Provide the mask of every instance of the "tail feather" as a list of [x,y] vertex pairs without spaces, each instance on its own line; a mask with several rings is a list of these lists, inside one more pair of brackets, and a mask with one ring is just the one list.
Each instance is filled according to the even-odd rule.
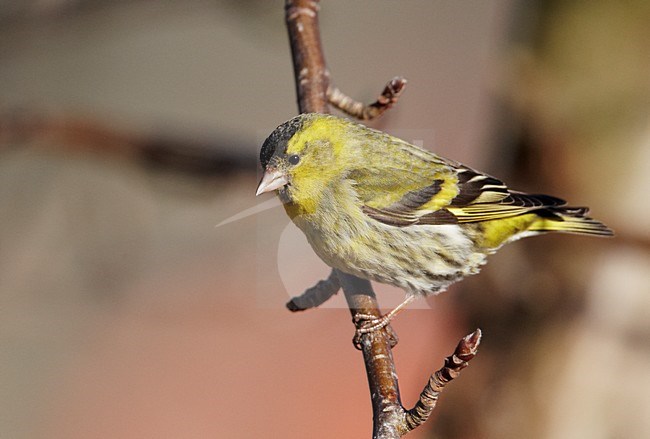
[[532,224],[528,230],[535,232],[558,232],[580,234],[602,236],[613,236],[613,231],[604,224],[590,217],[586,216],[588,209],[583,207],[562,207],[558,208],[550,208],[535,212],[539,215],[539,219]]

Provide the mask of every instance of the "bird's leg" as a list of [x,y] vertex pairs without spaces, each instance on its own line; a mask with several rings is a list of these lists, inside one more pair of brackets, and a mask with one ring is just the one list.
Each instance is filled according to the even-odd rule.
[[377,318],[371,315],[359,314],[355,315],[354,318],[355,323],[365,320],[364,325],[356,330],[358,336],[359,335],[376,331],[388,325],[391,319],[393,318],[407,306],[417,297],[416,295],[408,294],[404,301],[387,314]]

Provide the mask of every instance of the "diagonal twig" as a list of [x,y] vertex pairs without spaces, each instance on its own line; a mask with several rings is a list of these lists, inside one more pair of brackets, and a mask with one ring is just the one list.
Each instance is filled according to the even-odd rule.
[[292,312],[303,311],[311,308],[318,307],[339,291],[341,287],[336,271],[332,270],[331,274],[327,279],[319,281],[316,285],[306,290],[302,295],[294,297],[286,304],[287,308]]
[[463,338],[458,344],[454,353],[446,358],[444,366],[430,377],[429,381],[422,392],[416,405],[411,409],[406,412],[404,420],[405,433],[416,428],[427,420],[435,407],[439,396],[446,385],[460,374],[461,370],[468,366],[468,362],[476,356],[482,335],[481,329],[477,329],[472,333]]
[[387,110],[396,104],[404,89],[407,83],[405,78],[397,76],[390,80],[386,85],[384,89],[375,102],[367,105],[355,100],[330,84],[327,90],[327,96],[329,103],[333,105],[340,110],[351,116],[361,120],[370,120],[379,117]]

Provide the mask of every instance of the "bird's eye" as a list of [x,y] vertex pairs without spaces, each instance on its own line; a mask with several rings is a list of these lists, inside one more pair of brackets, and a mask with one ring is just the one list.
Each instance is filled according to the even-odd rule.
[[300,159],[300,156],[294,154],[288,157],[288,161],[291,165],[295,165],[299,163]]

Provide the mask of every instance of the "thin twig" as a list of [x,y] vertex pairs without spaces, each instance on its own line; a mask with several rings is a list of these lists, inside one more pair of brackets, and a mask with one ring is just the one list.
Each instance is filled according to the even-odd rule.
[[374,103],[366,105],[360,102],[355,100],[330,84],[327,90],[327,97],[330,103],[340,110],[353,117],[363,120],[370,120],[379,117],[387,110],[396,104],[404,89],[407,83],[406,79],[398,76],[389,81],[382,92]]
[[459,375],[461,370],[468,366],[468,362],[475,357],[480,343],[482,334],[480,329],[477,330],[463,338],[459,343],[454,353],[446,358],[444,366],[433,374],[431,376],[428,383],[423,390],[416,405],[405,413],[404,426],[405,430],[403,434],[414,429],[426,421],[436,406],[439,395],[447,384]]
[[287,308],[292,312],[303,311],[311,308],[318,307],[339,291],[341,287],[338,277],[334,269],[327,279],[319,281],[316,285],[306,290],[302,295],[294,297],[286,304]]

